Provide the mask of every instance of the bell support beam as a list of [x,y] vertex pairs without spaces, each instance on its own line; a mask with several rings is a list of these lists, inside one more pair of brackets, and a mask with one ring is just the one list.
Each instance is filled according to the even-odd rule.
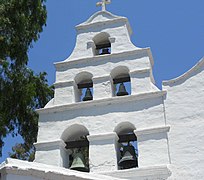
[[132,141],[137,141],[137,138],[135,134],[125,134],[121,135],[118,135],[119,139],[119,141],[117,142],[122,143]]
[[111,45],[110,43],[105,43],[107,44],[102,44],[96,45],[96,49],[108,48],[112,46]]
[[66,146],[65,147],[66,149],[77,148],[85,147],[89,146],[89,142],[86,138],[85,140],[81,140],[73,141],[65,142]]
[[81,83],[77,84],[78,88],[78,89],[89,88],[93,87],[93,82],[88,82],[90,83]]
[[130,77],[120,77],[122,78],[117,78],[113,79],[113,84],[123,83],[126,82],[130,82]]

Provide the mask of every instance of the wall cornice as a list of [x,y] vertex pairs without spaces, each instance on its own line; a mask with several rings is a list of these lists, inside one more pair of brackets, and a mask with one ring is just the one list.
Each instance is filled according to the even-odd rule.
[[139,101],[145,99],[160,97],[165,96],[167,92],[165,91],[155,91],[151,92],[147,92],[133,95],[124,96],[107,98],[90,101],[78,102],[70,104],[66,104],[44,108],[36,110],[36,112],[40,114],[47,113],[53,113],[65,111],[75,109],[87,108],[88,107],[101,105],[116,104],[126,102]]
[[101,141],[106,140],[118,140],[119,139],[117,134],[114,132],[110,132],[112,133],[97,134],[95,134],[87,136],[87,137],[89,141],[89,142],[94,141],[99,141],[103,140]]
[[148,56],[150,59],[150,60],[152,67],[154,63],[153,60],[150,48],[148,47],[149,48],[144,48],[128,51],[121,52],[117,53],[107,54],[100,56],[87,57],[78,59],[68,59],[64,61],[54,63],[56,69],[60,69],[61,67],[68,66],[71,68],[72,65],[81,64],[81,65],[85,63],[96,61],[105,61],[109,62],[111,60],[113,62],[115,61],[113,60],[118,60],[118,57],[123,57],[123,58],[127,57],[131,55],[140,55],[142,57]]
[[136,135],[137,136],[147,135],[152,134],[160,133],[169,132],[170,128],[170,126],[162,126],[158,127],[155,127],[146,129],[142,129],[136,130],[134,132]]
[[[52,85],[56,86],[54,87],[57,88],[68,86],[73,86],[75,82],[73,81],[60,81],[56,82]],[[130,71],[130,75],[139,74],[151,72],[151,69],[150,68],[146,68],[144,69],[137,70],[133,71]],[[109,80],[111,79],[110,75],[103,75],[105,76],[100,76],[94,77],[91,79],[95,82],[103,80]]]
[[165,176],[166,177],[165,179],[171,175],[171,173],[167,166],[166,165],[163,165],[159,166],[153,166],[149,167],[135,168],[119,171],[105,172],[101,172],[101,174],[105,174],[110,176],[124,178],[133,178],[133,176],[136,180],[136,178],[145,177],[148,179],[150,177],[157,177]]
[[[76,28],[79,32],[79,30],[84,30],[88,28],[99,26],[104,26],[104,23],[109,24],[111,24],[123,22],[127,24],[127,28],[130,34],[132,34],[132,30],[128,20],[126,17],[118,16],[114,15],[111,13],[107,11],[99,11],[97,12],[91,16],[88,20],[76,26]],[[103,19],[97,20],[99,21],[94,21],[95,18],[98,18],[96,17],[102,15],[108,16],[107,18],[102,20]]]
[[56,141],[44,142],[40,142],[34,143],[34,145],[36,149],[36,150],[40,150],[46,148],[52,148],[57,147],[55,148],[64,147],[67,145],[61,140],[54,140]]

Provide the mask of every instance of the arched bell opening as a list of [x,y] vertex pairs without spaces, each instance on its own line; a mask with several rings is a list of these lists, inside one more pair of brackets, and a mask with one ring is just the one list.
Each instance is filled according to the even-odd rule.
[[136,129],[134,125],[128,122],[122,122],[116,127],[114,131],[116,132],[119,138],[119,139],[116,145],[117,158],[118,168],[119,170],[126,169],[134,168],[138,167],[138,153],[137,138],[135,134],[134,135],[134,130]]
[[97,34],[93,39],[95,46],[94,55],[98,55],[111,54],[111,44],[109,39],[110,35],[109,34],[105,32],[100,32],[102,33]]
[[66,145],[64,149],[62,160],[63,162],[63,166],[66,168],[83,172],[89,172],[89,142],[87,138],[87,137],[89,134],[87,128],[82,125],[77,124],[73,124],[75,125],[72,125],[65,130],[62,135],[61,138],[64,142]]
[[127,67],[123,66],[119,66],[119,67],[114,68],[111,72],[112,89],[112,96],[121,96],[130,95],[131,93],[131,84],[130,80],[129,69]]
[[92,79],[93,75],[90,73],[86,72],[82,72],[78,74],[75,78],[75,100],[76,102],[87,101],[93,100],[93,83]]

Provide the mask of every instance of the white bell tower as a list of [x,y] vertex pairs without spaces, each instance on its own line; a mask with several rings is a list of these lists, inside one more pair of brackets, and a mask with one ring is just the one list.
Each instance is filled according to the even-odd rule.
[[[154,63],[150,48],[139,48],[132,44],[130,38],[132,31],[127,18],[114,15],[104,9],[93,15],[85,22],[76,26],[77,34],[76,41],[76,45],[70,57],[64,61],[55,63],[56,71],[55,94],[53,99],[42,109],[38,109],[39,117],[39,125],[38,140],[35,145],[36,149],[36,157],[35,161],[42,163],[76,170],[79,163],[84,165],[88,173],[98,173],[118,177],[122,176],[126,179],[144,179],[152,176],[161,178],[165,178],[170,175],[167,166],[170,163],[168,145],[168,136],[169,126],[167,126],[164,111],[164,100],[166,92],[158,89],[155,85],[152,69]],[[124,168],[122,162],[125,155],[128,158],[124,151],[126,146],[130,146],[134,148],[134,158],[132,167],[128,167],[128,162]],[[80,162],[75,158],[77,154],[83,155],[83,160],[77,157]],[[105,0],[101,6],[105,7]]]

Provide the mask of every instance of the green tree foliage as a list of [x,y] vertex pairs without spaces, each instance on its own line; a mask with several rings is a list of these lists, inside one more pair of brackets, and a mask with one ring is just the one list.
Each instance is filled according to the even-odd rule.
[[33,46],[31,44],[39,39],[39,33],[41,33],[46,22],[46,16],[45,0],[0,0],[0,157],[2,152],[2,148],[4,144],[4,139],[10,132],[13,136],[20,134],[24,140],[24,144],[16,145],[13,149],[14,153],[10,155],[17,158],[31,160],[33,155],[33,144],[36,140],[38,128],[38,116],[34,109],[43,107],[53,96],[53,87],[49,87],[46,78],[46,73],[35,74],[32,70],[27,67],[28,57],[28,49]]
[[1,43],[0,58],[5,59],[9,57],[12,62],[17,65],[27,63],[28,58],[27,53],[30,46],[33,41],[37,41],[39,37],[39,33],[43,31],[43,26],[46,22],[46,9],[44,4],[44,0],[0,0],[0,45]]

